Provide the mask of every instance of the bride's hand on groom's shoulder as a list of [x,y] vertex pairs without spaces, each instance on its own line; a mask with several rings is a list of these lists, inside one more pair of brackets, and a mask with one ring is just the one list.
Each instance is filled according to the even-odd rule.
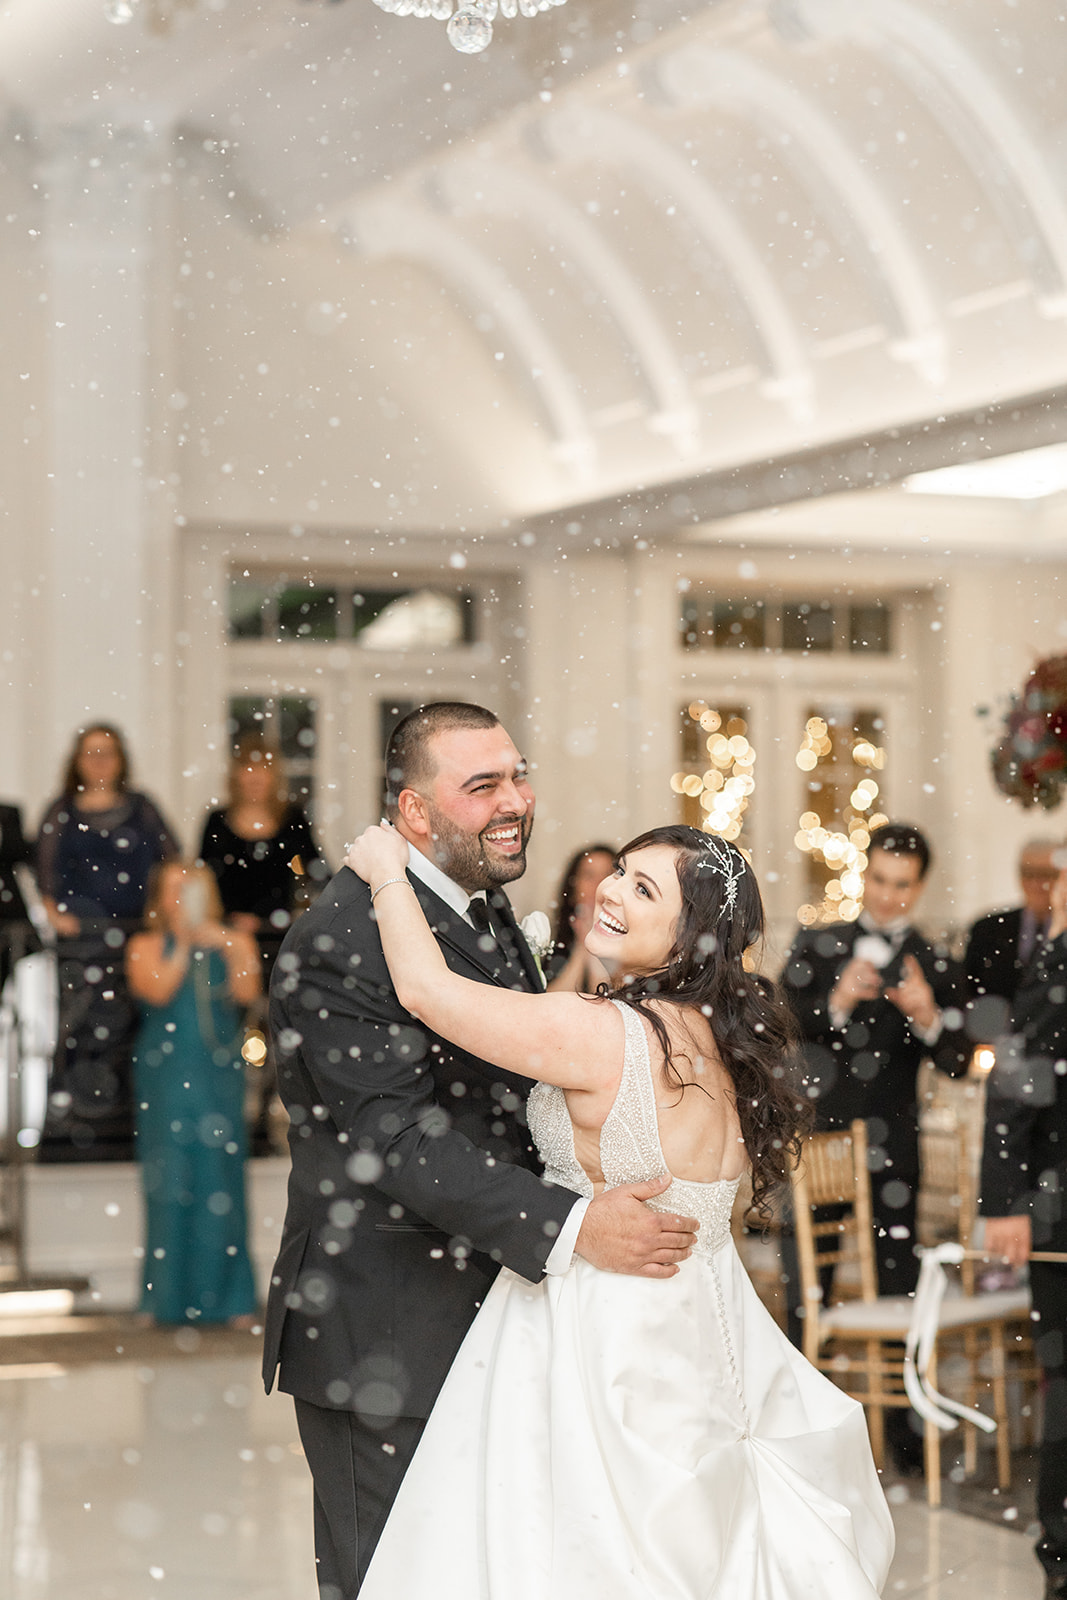
[[392,826],[371,825],[348,847],[343,864],[371,885],[382,883],[387,877],[400,876],[405,872],[409,858],[409,844]]

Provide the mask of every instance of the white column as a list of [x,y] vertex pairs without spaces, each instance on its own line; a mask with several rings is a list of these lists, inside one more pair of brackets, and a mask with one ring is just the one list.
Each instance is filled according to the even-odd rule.
[[525,573],[522,620],[526,628],[527,714],[515,736],[536,765],[534,784],[538,799],[538,824],[529,873],[515,899],[525,909],[546,904],[557,885],[564,863],[577,848],[596,840],[618,845],[631,836],[633,791],[629,653],[631,649],[631,605],[626,564],[616,553],[561,548],[530,562]]
[[44,345],[44,284],[40,244],[42,207],[34,183],[36,175],[26,141],[6,138],[0,157],[0,214],[3,218],[3,247],[0,251],[0,333],[4,354],[0,367],[0,428],[4,444],[4,467],[0,493],[0,797],[25,804],[24,823],[35,826],[40,795],[34,786],[36,716],[27,704],[27,682],[33,672],[38,632],[39,562],[44,511],[46,412]]
[[157,137],[149,131],[90,126],[53,129],[44,136],[42,169],[48,340],[47,391],[50,427],[46,523],[40,556],[42,582],[37,697],[42,745],[53,768],[76,727],[94,718],[118,723],[130,738],[139,779],[155,791],[169,788],[170,713],[169,558],[171,527],[159,430],[153,430],[152,374],[162,378],[152,354],[153,215],[160,193]]

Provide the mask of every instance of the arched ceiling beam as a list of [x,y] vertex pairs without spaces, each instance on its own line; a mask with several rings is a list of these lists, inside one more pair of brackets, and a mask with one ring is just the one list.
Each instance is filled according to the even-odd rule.
[[[794,0],[797,18],[808,33],[821,38],[844,37],[888,59],[944,129],[1005,218],[1021,259],[1041,290],[1040,309],[1048,316],[1067,316],[1067,202],[1039,148],[1011,100],[994,77],[945,24],[908,0]],[[1024,248],[1028,232],[1038,247],[1038,260]]]
[[668,140],[619,113],[591,108],[549,114],[536,125],[546,147],[557,160],[589,161],[599,166],[621,167],[627,175],[636,175],[654,199],[665,204],[673,200],[711,252],[721,260],[750,317],[753,331],[763,351],[763,369],[769,376],[762,389],[771,398],[784,402],[799,421],[810,416],[813,385],[812,370],[788,303],[762,257],[731,209]]
[[648,292],[597,230],[551,187],[514,167],[473,160],[451,162],[435,170],[433,186],[438,198],[458,215],[481,212],[528,222],[539,235],[554,239],[571,264],[593,285],[617,325],[650,392],[655,411],[648,424],[655,431],[670,436],[680,454],[691,454],[698,445],[698,418],[683,366],[651,305]]
[[830,199],[845,208],[866,251],[881,300],[887,301],[888,321],[898,334],[890,346],[891,355],[912,363],[932,383],[944,379],[945,337],[932,292],[918,254],[887,198],[830,118],[783,78],[738,52],[696,44],[664,56],[656,65],[662,91],[679,107],[716,105],[742,115],[763,128],[776,128],[786,158],[807,157],[801,175],[811,187],[812,171],[830,191]]
[[591,476],[597,450],[571,376],[526,299],[503,270],[444,220],[406,201],[388,199],[366,203],[342,215],[334,230],[370,259],[402,257],[420,263],[445,282],[469,305],[491,312],[531,378],[554,437],[553,454],[584,480]]

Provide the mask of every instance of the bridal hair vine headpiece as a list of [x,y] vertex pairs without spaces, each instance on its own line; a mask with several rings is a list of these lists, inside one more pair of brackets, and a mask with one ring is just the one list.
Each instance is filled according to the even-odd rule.
[[703,837],[703,852],[697,862],[698,871],[702,868],[713,870],[724,880],[723,902],[719,914],[720,919],[725,914],[732,914],[736,905],[739,883],[747,865],[743,856],[726,841],[717,835],[708,834]]

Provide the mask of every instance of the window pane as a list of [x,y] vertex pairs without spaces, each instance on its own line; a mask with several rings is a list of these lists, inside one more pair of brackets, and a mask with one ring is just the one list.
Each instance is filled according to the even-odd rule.
[[861,651],[883,654],[891,652],[891,635],[890,631],[891,613],[888,607],[876,604],[863,605],[849,607],[850,650],[854,652]]
[[387,590],[357,590],[351,595],[352,617],[352,633],[358,637],[367,626],[375,621],[389,605],[409,594],[411,590],[394,588]]
[[688,649],[705,647],[709,644],[707,607],[698,596],[686,594],[682,600],[679,622],[682,647]]
[[233,745],[244,735],[250,733],[264,734],[269,731],[268,714],[268,700],[264,697],[235,696],[229,700],[227,732]]
[[364,626],[359,635],[361,644],[368,649],[403,651],[454,647],[464,643],[465,627],[464,608],[461,597],[427,589],[402,595],[390,601],[375,618]]
[[827,601],[817,602],[798,602],[784,605],[782,611],[782,636],[783,648],[788,651],[832,651],[834,644],[834,616],[832,604]]
[[228,632],[231,639],[261,638],[270,633],[269,614],[272,596],[272,590],[264,584],[241,578],[231,578],[228,593]]
[[466,589],[459,596],[460,615],[462,630],[462,642],[467,645],[475,643],[477,638],[478,611],[477,596],[475,592]]
[[284,639],[331,639],[337,637],[337,592],[332,589],[320,589],[305,585],[281,588],[277,598],[279,636]]
[[788,652],[805,653],[844,650],[889,654],[892,647],[892,607],[878,602],[864,602],[838,608],[833,600],[793,600],[785,603],[755,598],[717,598],[701,586],[689,586],[680,595],[678,621],[682,649],[732,649],[771,650],[780,646]]
[[276,737],[284,760],[290,800],[302,806],[311,816],[314,812],[317,702],[313,698],[297,697],[282,697],[276,703]]
[[885,820],[884,769],[886,760],[884,715],[876,708],[845,709],[839,706],[809,707],[795,762],[805,781],[795,843],[805,856],[805,900],[797,914],[804,925],[853,920],[859,914],[870,830]]
[[712,629],[715,648],[741,648],[762,649],[766,643],[766,605],[764,601],[740,601],[715,601],[712,612]]
[[228,732],[233,745],[243,734],[254,733],[281,751],[290,799],[313,815],[315,787],[316,723],[317,703],[314,699],[301,697],[272,698],[242,695],[229,700]]
[[680,766],[670,783],[680,802],[680,821],[733,840],[742,836],[747,808],[755,786],[753,771],[756,755],[747,738],[748,726],[746,708],[735,704],[714,704],[702,700],[691,703],[681,711]]

